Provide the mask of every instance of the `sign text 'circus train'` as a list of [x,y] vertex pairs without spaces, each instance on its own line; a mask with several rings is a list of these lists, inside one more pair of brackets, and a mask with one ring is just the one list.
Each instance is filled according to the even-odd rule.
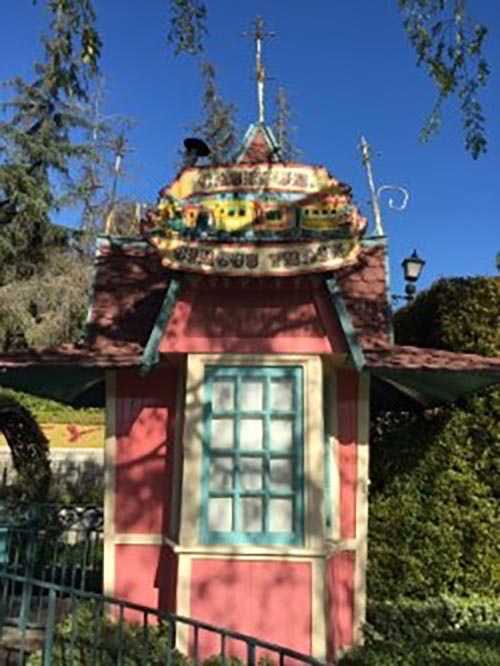
[[158,205],[148,213],[143,223],[143,233],[159,252],[164,266],[175,269],[206,273],[219,272],[235,275],[266,275],[295,274],[333,269],[356,258],[367,222],[352,202],[350,187],[333,178],[325,168],[298,164],[267,163],[263,164],[239,164],[211,167],[194,167],[184,170],[172,184],[161,191]]

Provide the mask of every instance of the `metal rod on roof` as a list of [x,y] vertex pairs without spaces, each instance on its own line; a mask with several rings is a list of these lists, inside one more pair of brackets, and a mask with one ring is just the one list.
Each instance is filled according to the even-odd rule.
[[372,209],[374,218],[375,228],[375,236],[384,236],[380,207],[374,180],[371,163],[371,147],[363,135],[361,137],[361,149],[362,161],[367,173],[368,184],[370,192]]

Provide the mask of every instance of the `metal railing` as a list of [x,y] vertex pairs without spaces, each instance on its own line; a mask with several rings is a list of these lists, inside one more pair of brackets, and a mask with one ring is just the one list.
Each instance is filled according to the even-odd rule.
[[302,665],[323,666],[323,662],[288,648],[203,622],[107,596],[14,575],[0,571],[0,663],[52,666],[93,666],[97,664],[104,666],[199,666],[204,663],[211,666],[235,666],[239,663],[251,666],[283,666]]
[[10,516],[10,523],[0,528],[0,567],[11,573],[97,592],[102,591],[103,545],[103,512],[101,507],[82,507],[43,505],[35,505]]

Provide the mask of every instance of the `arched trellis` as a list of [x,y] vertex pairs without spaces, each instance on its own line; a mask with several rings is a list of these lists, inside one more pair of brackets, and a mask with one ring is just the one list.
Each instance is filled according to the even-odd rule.
[[14,399],[0,395],[0,433],[4,435],[11,452],[13,465],[17,473],[23,497],[27,501],[44,501],[47,497],[50,486],[51,474],[48,441],[36,420],[29,410]]

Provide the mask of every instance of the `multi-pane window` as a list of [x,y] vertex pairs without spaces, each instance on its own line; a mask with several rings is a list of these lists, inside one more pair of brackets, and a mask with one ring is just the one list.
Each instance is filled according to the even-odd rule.
[[302,479],[303,425],[302,368],[295,367],[208,366],[205,373],[201,531],[202,542],[210,543],[301,544],[303,539],[303,483]]

